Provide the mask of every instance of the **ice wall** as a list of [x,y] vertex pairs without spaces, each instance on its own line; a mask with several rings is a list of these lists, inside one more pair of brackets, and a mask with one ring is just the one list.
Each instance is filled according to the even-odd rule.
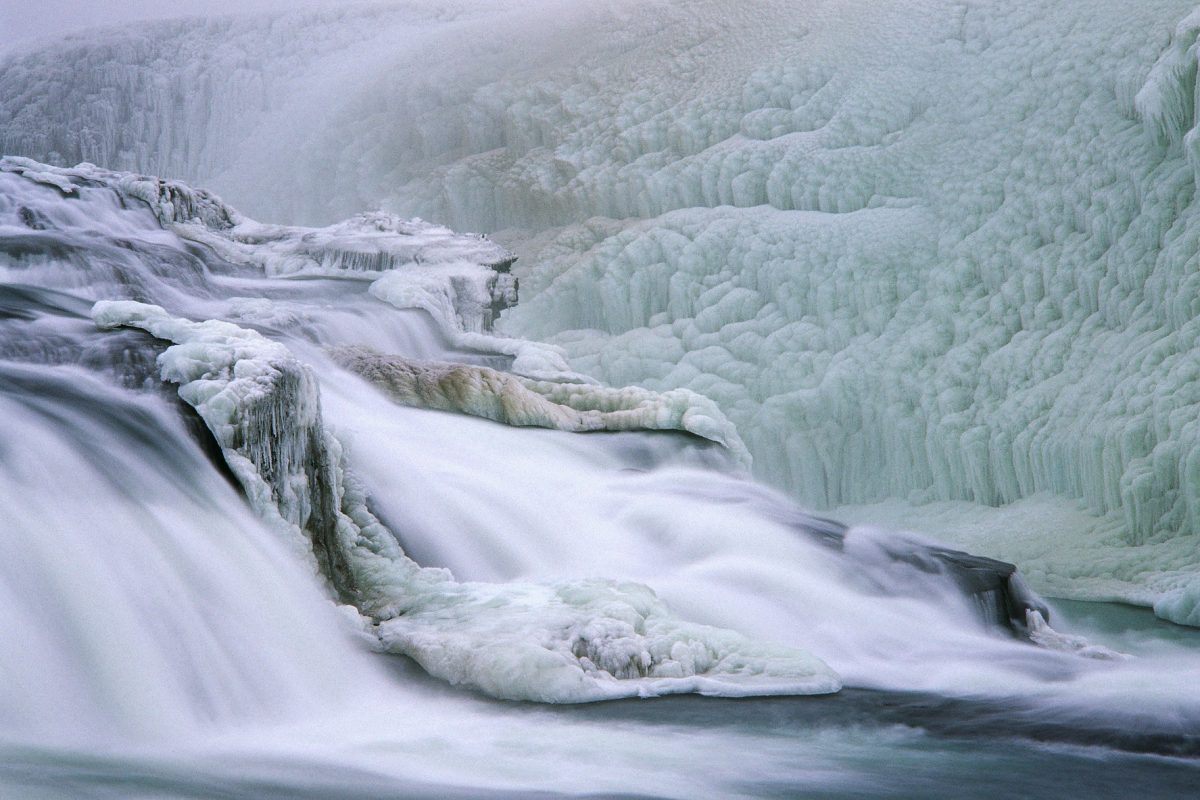
[[317,68],[331,52],[344,59],[346,49],[365,42],[380,30],[379,16],[396,17],[376,5],[346,13],[333,10],[257,18],[226,17],[164,21],[74,35],[41,49],[9,56],[0,69],[0,117],[6,120],[0,139],[2,153],[39,156],[42,161],[62,166],[88,160],[110,168],[144,171],[184,179],[211,174],[224,166],[261,117],[275,109],[298,84],[298,78]]
[[[458,229],[495,230],[521,254],[522,304],[504,319],[509,330],[562,345],[579,368],[612,384],[691,389],[717,399],[745,436],[760,474],[814,505],[955,501],[989,507],[1051,498],[1051,513],[1024,515],[1037,538],[1071,540],[1071,550],[1038,550],[999,530],[991,555],[1077,563],[1055,567],[1063,591],[1081,594],[1096,576],[1114,579],[1101,594],[1140,600],[1187,587],[1174,577],[1147,594],[1142,574],[1190,564],[1200,524],[1196,295],[1196,19],[1192,2],[795,2],[690,0],[676,3],[426,5],[322,17],[299,17],[224,31],[163,27],[10,60],[0,69],[0,103],[81,83],[44,67],[54,60],[84,65],[89,103],[23,103],[0,129],[5,148],[50,157],[36,130],[97,130],[102,152],[143,159],[118,141],[147,141],[150,166],[202,177],[258,215],[317,221],[375,206],[438,219]],[[262,108],[236,91],[192,98],[144,123],[137,114],[117,115],[109,128],[88,123],[90,109],[158,107],[154,90],[121,77],[145,60],[132,43],[161,48],[194,41],[204,57],[163,60],[155,78],[185,85],[198,74],[276,76]],[[204,147],[147,135],[162,118],[203,135]],[[1080,503],[1071,526],[1094,527],[1071,539],[1054,523]],[[339,46],[365,26],[373,35],[351,48]],[[1088,561],[1088,540],[1113,555]],[[255,54],[238,63],[227,39]]]

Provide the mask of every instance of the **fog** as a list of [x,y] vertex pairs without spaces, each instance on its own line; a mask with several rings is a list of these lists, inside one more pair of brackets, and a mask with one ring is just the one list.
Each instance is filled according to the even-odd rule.
[[330,5],[349,5],[363,0],[39,0],[0,0],[0,51],[24,46],[92,27],[114,25],[132,21],[188,16],[210,16],[271,11]]

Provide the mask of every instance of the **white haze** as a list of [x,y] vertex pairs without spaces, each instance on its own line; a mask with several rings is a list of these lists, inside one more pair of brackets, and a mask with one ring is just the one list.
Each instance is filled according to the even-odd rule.
[[115,26],[130,22],[183,17],[203,17],[283,11],[323,6],[352,5],[363,0],[214,0],[43,0],[37,3],[26,0],[4,0],[0,5],[0,51],[14,47],[23,47],[44,42],[59,36],[99,26]]

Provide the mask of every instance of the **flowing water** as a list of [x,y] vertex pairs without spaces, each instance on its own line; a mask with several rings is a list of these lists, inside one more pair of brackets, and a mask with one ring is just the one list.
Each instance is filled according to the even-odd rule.
[[[983,794],[1120,796],[1135,783],[1145,796],[1181,796],[1200,779],[1200,702],[1193,688],[1200,657],[1194,637],[1140,612],[1070,604],[1050,611],[1061,633],[1030,642],[984,614],[925,545],[876,528],[839,529],[748,478],[731,449],[679,430],[587,432],[509,426],[467,414],[398,405],[376,385],[341,367],[332,347],[353,345],[411,359],[507,371],[514,355],[449,328],[425,310],[396,308],[370,291],[380,274],[347,270],[280,277],[228,258],[162,218],[110,173],[43,173],[12,164],[0,177],[0,595],[0,790],[13,797],[765,796],[882,797]],[[421,631],[434,645],[388,647],[387,626],[424,612],[380,612],[354,556],[289,534],[285,494],[256,495],[240,452],[280,452],[306,424],[342,448],[339,496],[366,495],[361,515],[423,567],[451,570],[450,591],[491,598],[476,605],[446,605]],[[845,687],[839,693],[808,697],[658,698],[570,706],[511,702],[538,680],[542,663],[522,649],[500,653],[501,667],[446,665],[494,633],[552,649],[565,623],[575,632],[567,661],[612,697],[691,690],[728,695],[789,693],[780,682],[737,683],[701,655],[786,654],[788,665],[817,663]],[[264,349],[308,366],[316,409],[284,408],[272,438],[235,449],[216,420],[214,395],[172,374],[229,346],[242,348],[217,387],[241,377],[276,383],[251,369]],[[653,653],[630,675],[605,672],[606,647],[641,640],[624,629],[627,597],[653,597],[690,627],[666,628],[671,659]],[[173,328],[97,327],[94,301],[155,302]],[[525,598],[548,586],[562,598],[601,592],[578,602],[584,622]],[[175,319],[233,322],[187,350]],[[474,688],[450,687],[407,658],[379,651],[410,652],[432,672]],[[389,569],[408,560],[372,539]],[[482,626],[483,639],[455,651],[453,642]],[[401,605],[414,589],[383,583]],[[492,623],[485,606],[518,607]],[[427,570],[397,573],[416,585],[433,573]],[[338,582],[338,557],[359,589]],[[632,627],[660,619],[657,605]],[[296,488],[300,506],[320,499]]]

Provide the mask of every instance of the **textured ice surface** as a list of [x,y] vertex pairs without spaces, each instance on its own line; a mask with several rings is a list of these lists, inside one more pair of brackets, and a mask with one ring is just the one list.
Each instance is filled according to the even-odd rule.
[[821,661],[795,648],[756,642],[732,631],[683,622],[673,615],[647,586],[598,579],[550,584],[488,584],[455,582],[446,570],[422,568],[405,556],[392,534],[368,510],[366,496],[345,468],[340,444],[323,426],[316,378],[282,346],[252,331],[221,321],[194,322],[172,317],[159,307],[128,301],[101,301],[92,312],[99,328],[134,326],[173,343],[158,359],[163,379],[180,385],[180,394],[205,420],[256,511],[296,543],[307,543],[333,591],[375,621],[383,648],[413,657],[433,675],[507,699],[572,702],[689,692],[728,696],[831,693],[841,688],[839,678]]
[[[1,151],[8,154],[42,154],[43,159],[61,166],[88,161],[106,166],[188,179],[207,174],[227,159],[240,141],[252,132],[260,116],[277,108],[287,99],[281,89],[332,52],[342,53],[348,45],[369,41],[380,29],[376,12],[349,16],[325,12],[269,21],[231,18],[178,20],[148,24],[131,36],[122,31],[109,31],[109,39],[99,42],[90,34],[73,36],[7,63],[0,78],[0,117],[9,121],[0,137]],[[75,115],[81,124],[66,126],[42,124],[64,114]]]

